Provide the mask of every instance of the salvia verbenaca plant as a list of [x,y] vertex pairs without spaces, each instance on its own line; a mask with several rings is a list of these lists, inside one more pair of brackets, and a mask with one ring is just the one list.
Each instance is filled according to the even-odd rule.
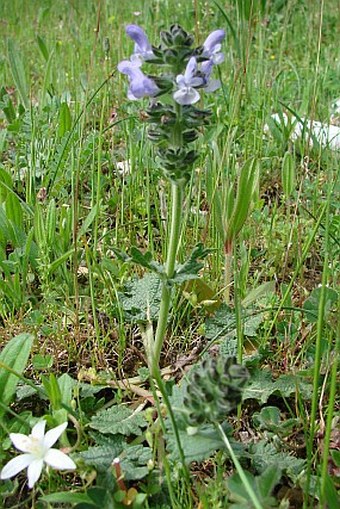
[[207,422],[214,423],[224,421],[229,413],[241,403],[242,397],[242,391],[248,380],[249,376],[248,370],[243,366],[237,363],[235,357],[229,357],[225,358],[221,357],[215,358],[210,357],[203,360],[201,364],[193,369],[188,376],[188,383],[184,400],[184,405],[188,413],[188,422],[190,426],[196,426]]
[[225,60],[220,48],[226,33],[221,29],[215,30],[209,35],[201,46],[194,46],[194,38],[178,25],[174,23],[168,31],[160,32],[160,46],[151,45],[144,31],[137,25],[128,25],[125,32],[135,42],[134,51],[129,60],[124,60],[118,64],[118,70],[128,77],[128,99],[135,100],[149,97],[149,104],[143,116],[150,125],[148,131],[148,138],[155,144],[159,165],[165,176],[171,183],[172,203],[171,218],[166,261],[164,269],[161,300],[158,323],[155,335],[152,327],[148,327],[144,335],[149,365],[154,375],[158,370],[161,351],[165,336],[170,306],[172,290],[171,281],[175,273],[176,255],[179,247],[181,219],[183,212],[184,189],[191,176],[193,165],[199,154],[194,144],[203,126],[209,123],[211,112],[196,106],[200,100],[202,93],[212,93],[220,87],[220,81],[212,78],[214,67]]

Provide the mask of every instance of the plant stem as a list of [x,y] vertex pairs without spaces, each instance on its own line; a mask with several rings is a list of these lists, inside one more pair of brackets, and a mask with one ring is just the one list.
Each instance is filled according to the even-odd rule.
[[224,269],[224,285],[225,289],[224,292],[225,302],[229,307],[230,303],[230,292],[231,282],[232,268],[233,254],[232,243],[228,241],[225,245]]
[[222,439],[234,464],[245,489],[247,492],[253,505],[254,505],[255,509],[263,509],[262,505],[258,499],[256,494],[250,484],[245,474],[243,469],[236,456],[232,448],[228,438],[224,432],[222,427],[219,423],[215,423],[216,427],[221,436]]
[[[171,221],[169,241],[167,252],[166,267],[165,265],[167,279],[169,279],[173,276],[175,267],[176,257],[179,245],[182,210],[183,192],[184,186],[180,183],[172,182],[171,186],[172,200],[172,206]],[[164,280],[162,288],[160,310],[152,351],[151,368],[153,374],[156,373],[159,365],[160,355],[166,331],[171,299],[172,289],[168,282]]]

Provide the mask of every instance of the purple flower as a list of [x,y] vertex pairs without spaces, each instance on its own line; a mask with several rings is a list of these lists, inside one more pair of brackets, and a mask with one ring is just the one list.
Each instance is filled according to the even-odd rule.
[[126,32],[129,37],[135,42],[134,54],[140,57],[145,60],[151,59],[155,56],[152,50],[152,47],[148,40],[148,39],[143,29],[136,25],[132,24],[126,27]]
[[140,68],[142,64],[139,58],[134,58],[132,57],[130,61],[126,60],[123,61],[118,64],[118,70],[122,73],[127,75],[129,80],[128,98],[131,100],[136,100],[148,96],[152,96],[156,95],[159,91],[159,89],[153,80],[145,75]]
[[220,80],[212,79],[210,79],[210,77],[212,70],[214,64],[212,60],[208,60],[201,63],[201,72],[203,73],[204,77],[204,83],[205,83],[204,87],[203,87],[206,92],[213,92],[218,89],[221,85],[221,84]]
[[173,97],[178,104],[185,105],[194,104],[200,99],[200,95],[194,87],[198,87],[203,85],[204,81],[202,77],[195,76],[197,69],[197,63],[195,57],[191,57],[187,64],[186,69],[184,75],[181,74],[176,77],[176,82],[178,86],[178,90],[173,94]]
[[215,64],[221,64],[224,60],[224,56],[221,52],[221,44],[225,37],[225,30],[219,29],[212,32],[206,39],[203,45],[203,51],[202,56],[211,60]]

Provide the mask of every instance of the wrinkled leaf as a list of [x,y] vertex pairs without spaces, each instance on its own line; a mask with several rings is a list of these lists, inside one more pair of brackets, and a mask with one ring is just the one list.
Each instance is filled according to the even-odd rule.
[[304,399],[310,399],[312,395],[312,385],[307,382],[297,375],[283,375],[274,381],[272,378],[271,372],[267,370],[257,370],[252,376],[248,384],[245,388],[243,394],[243,400],[250,399],[255,399],[259,401],[263,404],[266,403],[269,397],[274,394],[278,394],[282,397],[289,397],[297,392],[299,392]]
[[91,418],[90,427],[97,430],[102,433],[107,434],[121,434],[129,436],[133,434],[138,435],[142,434],[141,428],[145,427],[147,423],[142,413],[138,412],[134,412],[127,407],[120,405],[109,407],[111,408],[101,411]]
[[160,305],[162,283],[158,276],[152,273],[150,274],[146,274],[143,278],[134,280],[126,284],[126,288],[124,294],[120,294],[120,302],[125,314],[126,319],[132,322],[144,321],[157,319]]

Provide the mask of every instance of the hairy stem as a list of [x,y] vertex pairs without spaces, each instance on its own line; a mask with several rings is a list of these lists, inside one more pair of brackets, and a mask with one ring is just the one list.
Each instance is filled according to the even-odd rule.
[[[172,182],[171,193],[172,191],[172,207],[169,243],[167,251],[166,270],[167,279],[173,277],[175,267],[176,257],[179,245],[180,232],[182,212],[183,190],[183,185],[178,183]],[[152,355],[152,373],[157,372],[158,367],[159,365],[160,355],[166,331],[168,318],[169,314],[172,289],[168,282],[164,280],[162,288],[161,300],[159,316],[154,341]]]

